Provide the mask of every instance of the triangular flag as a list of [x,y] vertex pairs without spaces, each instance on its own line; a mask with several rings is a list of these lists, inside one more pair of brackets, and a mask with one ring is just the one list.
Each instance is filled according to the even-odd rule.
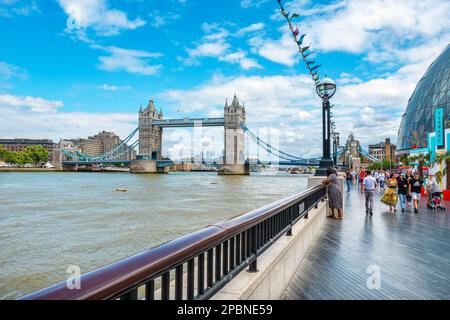
[[297,42],[298,45],[301,46],[303,42],[304,38],[306,35],[307,34],[303,34],[303,36],[302,34]]
[[298,36],[299,32],[299,30],[297,26],[296,28],[293,32],[293,34],[295,37]]
[[316,65],[318,66],[314,66],[313,69],[312,67],[310,71],[313,71],[319,68],[321,65]]
[[315,63],[317,61],[313,60],[307,60],[306,63],[308,66]]
[[293,14],[292,14],[291,19],[292,21],[292,19],[300,17],[300,15],[296,13],[295,13]]
[[304,56],[305,59],[309,56],[315,52],[312,51],[310,52],[309,52],[306,54]]
[[288,17],[290,12],[285,13],[287,12],[283,9],[282,10],[282,15],[286,17]]
[[309,49],[310,47],[311,46],[307,46],[303,48],[302,49],[302,53],[303,53]]

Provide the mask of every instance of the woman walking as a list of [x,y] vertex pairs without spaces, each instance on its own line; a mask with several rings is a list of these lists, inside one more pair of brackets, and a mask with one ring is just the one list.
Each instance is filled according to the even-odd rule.
[[[339,187],[339,183],[336,170],[333,168],[327,168],[327,178],[321,182],[328,187],[328,193],[329,205],[331,210],[331,214],[327,217],[340,220],[343,218],[342,197],[342,193]],[[337,217],[335,214],[335,210],[337,210]]]
[[410,190],[410,184],[412,179],[413,179],[411,170],[408,170],[406,174],[406,178],[408,186],[408,192],[406,198],[407,207],[408,209],[411,208],[411,204],[412,198]]
[[359,173],[359,188],[362,194],[363,192],[363,186],[362,188],[363,181],[366,176],[366,173],[364,169],[361,169]]
[[389,206],[390,210],[390,212],[397,212],[396,208],[398,200],[397,193],[396,188],[397,190],[398,183],[394,174],[389,177],[389,178],[386,182],[387,189],[385,193],[381,199],[381,202]]
[[419,178],[419,173],[415,172],[412,179],[410,181],[409,188],[409,192],[412,196],[414,207],[414,213],[419,213],[418,208],[419,202],[421,198],[421,193],[423,184],[423,180]]
[[398,184],[398,194],[401,211],[404,212],[406,207],[406,198],[408,194],[408,182],[404,174],[401,174],[398,178],[397,180]]

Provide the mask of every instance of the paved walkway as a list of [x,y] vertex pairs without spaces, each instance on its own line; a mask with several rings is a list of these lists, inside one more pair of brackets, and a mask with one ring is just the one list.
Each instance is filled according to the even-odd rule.
[[[364,198],[361,193],[353,191],[344,195],[345,199],[345,215],[343,221],[328,220],[315,243],[311,248],[293,278],[284,295],[284,299],[450,299],[450,203],[446,203],[447,211],[434,212],[426,209],[426,202],[422,201],[419,215],[408,210],[404,213],[391,214],[388,207],[382,204],[379,200],[381,193],[376,191],[374,217],[365,216]],[[379,289],[367,289],[367,279],[376,274],[378,269],[381,277]],[[371,274],[366,272],[371,265]],[[376,285],[376,281],[371,281],[372,285]]]

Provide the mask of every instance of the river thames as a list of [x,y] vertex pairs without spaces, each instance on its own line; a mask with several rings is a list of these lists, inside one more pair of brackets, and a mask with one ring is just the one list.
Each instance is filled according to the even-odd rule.
[[[250,176],[219,176],[215,173],[174,173],[163,175],[134,175],[126,173],[0,173],[0,247],[0,299],[12,299],[65,279],[70,275],[66,271],[68,266],[77,265],[85,272],[147,249],[201,228],[209,224],[215,223],[306,189],[307,181],[305,176],[284,173],[272,174],[254,174]],[[116,192],[119,187],[127,188],[128,192]]]

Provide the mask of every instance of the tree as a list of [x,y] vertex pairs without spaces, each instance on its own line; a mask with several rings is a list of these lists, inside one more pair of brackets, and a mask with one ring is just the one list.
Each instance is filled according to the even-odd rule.
[[31,146],[26,148],[25,152],[26,156],[30,162],[27,163],[32,163],[36,166],[38,164],[43,162],[47,162],[49,154],[47,150],[43,147],[39,145],[35,145],[37,146]]
[[449,182],[450,168],[449,164],[450,162],[450,152],[447,152],[443,153],[437,153],[435,157],[432,162],[432,164],[439,166],[439,170],[435,175],[437,183],[438,183],[442,186],[442,182],[445,175],[446,177],[446,187],[449,188],[450,186]]
[[409,166],[411,162],[410,156],[408,155],[403,155],[400,160],[401,163],[405,166]]
[[383,160],[376,162],[372,163],[368,168],[371,170],[379,170],[383,169],[385,170],[391,168],[396,168],[396,163],[392,161],[392,162],[387,159],[383,159]]
[[33,162],[32,161],[26,152],[11,152],[6,162],[12,163],[15,164],[22,165]]
[[430,161],[430,153],[421,153],[414,156],[411,156],[410,159],[413,162],[418,162],[418,172],[421,179],[423,179],[423,166]]
[[12,153],[6,149],[3,145],[0,145],[0,160],[5,162],[9,162],[7,161],[10,157],[10,153]]

